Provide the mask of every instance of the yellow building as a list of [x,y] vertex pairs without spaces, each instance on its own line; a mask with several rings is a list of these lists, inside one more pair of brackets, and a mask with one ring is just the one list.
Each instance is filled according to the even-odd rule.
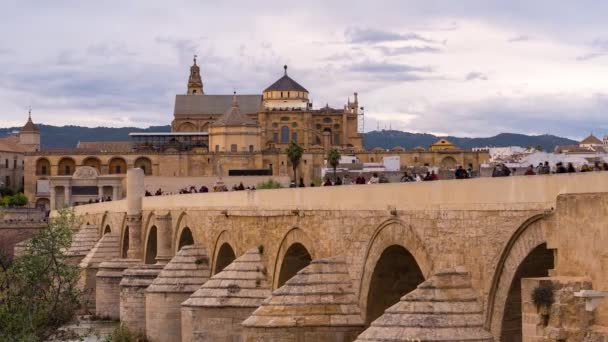
[[441,138],[436,142],[429,147],[429,151],[439,151],[456,150],[459,148],[458,147],[446,139],[445,138]]

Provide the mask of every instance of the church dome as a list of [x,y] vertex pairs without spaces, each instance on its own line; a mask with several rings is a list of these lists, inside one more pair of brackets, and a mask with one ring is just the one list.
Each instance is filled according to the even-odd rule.
[[294,80],[287,75],[287,65],[285,65],[284,68],[285,71],[284,76],[279,79],[263,91],[265,92],[274,91],[289,91],[302,92],[309,93],[306,89]]
[[[264,100],[269,101],[275,101],[280,100],[280,103],[275,104],[275,106],[294,107],[306,107],[308,102],[308,90],[287,75],[287,67],[285,64],[284,69],[284,75],[271,85],[264,90],[263,95]],[[289,101],[288,105],[283,101]],[[293,102],[297,102],[299,104],[294,104]]]

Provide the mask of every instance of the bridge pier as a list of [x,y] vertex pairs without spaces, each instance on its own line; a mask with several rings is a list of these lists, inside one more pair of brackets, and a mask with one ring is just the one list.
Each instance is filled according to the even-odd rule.
[[286,282],[284,286],[278,289],[255,310],[252,315],[243,322],[243,342],[282,341],[351,342],[364,330],[364,322],[355,295],[345,259],[341,257],[331,257],[312,261],[310,265],[306,267]]
[[132,266],[136,265],[141,260],[133,259],[115,259],[107,262],[103,262],[99,265],[99,269],[96,275],[96,287],[95,291],[96,305],[96,315],[100,317],[106,317],[112,319],[120,319],[120,285],[123,275],[123,271]]
[[268,279],[263,255],[260,248],[251,249],[228,265],[222,272],[216,274],[207,281],[182,304],[181,309],[182,342],[204,341],[225,342],[232,342],[241,341],[241,322],[247,318],[261,304],[263,300],[271,295],[270,283]]
[[163,214],[159,214],[155,215],[156,220],[157,232],[157,251],[156,262],[159,264],[167,264],[171,260],[172,256],[171,244],[172,242],[172,227],[171,229],[172,218],[170,212]]
[[209,279],[210,273],[210,266],[209,257],[205,248],[200,246],[190,245],[182,248],[163,269],[146,291],[146,318],[146,335],[151,341],[162,342],[181,341],[181,303],[185,301]]
[[120,282],[120,319],[131,331],[135,331],[145,333],[146,329],[146,307],[145,292],[147,288],[156,278],[162,269],[164,265],[156,264],[141,264],[128,268],[123,272],[123,276]]

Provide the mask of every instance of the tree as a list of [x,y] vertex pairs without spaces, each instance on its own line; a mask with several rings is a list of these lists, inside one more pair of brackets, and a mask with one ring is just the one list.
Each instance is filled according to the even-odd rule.
[[337,172],[336,170],[340,160],[341,156],[340,152],[336,149],[335,148],[331,148],[328,152],[328,153],[327,157],[328,163],[333,169],[334,179],[334,183],[337,179]]
[[79,273],[79,267],[66,263],[65,252],[70,246],[72,238],[72,229],[77,225],[74,212],[64,209],[59,212],[59,216],[51,219],[47,228],[42,230],[28,242],[23,256],[17,258],[11,263],[0,262],[0,340],[31,341],[45,340],[58,327],[72,319],[76,311],[80,306],[80,292],[77,288]]
[[289,143],[289,145],[286,152],[289,159],[292,165],[294,177],[294,183],[297,184],[296,171],[302,157],[304,149],[293,140]]

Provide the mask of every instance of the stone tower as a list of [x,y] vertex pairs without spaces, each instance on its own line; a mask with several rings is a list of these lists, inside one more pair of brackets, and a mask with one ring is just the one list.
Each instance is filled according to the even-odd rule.
[[200,73],[200,67],[197,65],[196,60],[197,56],[195,55],[193,60],[193,64],[190,69],[190,74],[188,82],[188,90],[187,95],[200,95],[204,94],[203,89],[203,85]]
[[24,148],[26,152],[36,152],[40,151],[40,133],[39,129],[33,122],[31,118],[31,109],[30,109],[27,122],[21,129],[19,135],[19,141],[20,145]]

